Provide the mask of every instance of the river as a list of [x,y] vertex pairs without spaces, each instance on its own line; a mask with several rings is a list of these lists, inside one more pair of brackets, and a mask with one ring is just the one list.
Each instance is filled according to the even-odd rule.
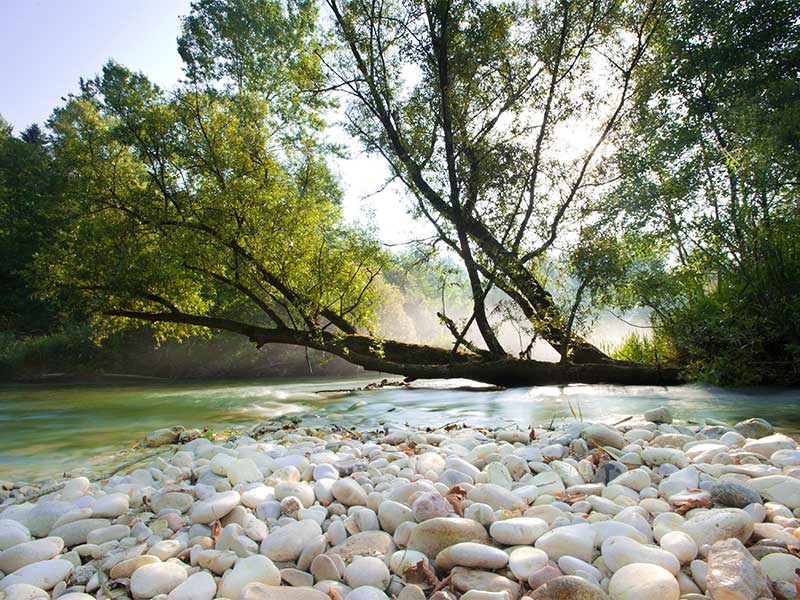
[[409,388],[388,388],[350,393],[339,391],[366,385],[376,377],[357,379],[307,379],[303,380],[158,383],[152,382],[118,385],[21,385],[0,387],[0,480],[34,480],[70,470],[95,467],[115,452],[132,446],[151,430],[174,425],[218,429],[245,428],[266,419],[287,415],[301,415],[308,424],[335,423],[352,428],[372,427],[387,422],[435,426],[455,422],[474,424],[547,424],[553,419],[573,418],[572,412],[586,420],[615,421],[661,405],[669,406],[676,418],[700,421],[709,417],[731,423],[754,416],[765,418],[782,431],[794,434],[800,433],[800,389],[763,389],[733,390],[694,385],[667,387],[583,385],[495,390],[465,388],[470,382],[420,382]]

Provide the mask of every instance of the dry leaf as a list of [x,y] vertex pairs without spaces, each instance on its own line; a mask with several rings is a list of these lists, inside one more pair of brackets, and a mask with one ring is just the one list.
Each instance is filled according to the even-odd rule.
[[331,599],[332,600],[344,600],[344,598],[334,587],[330,587],[328,590],[327,594]]
[[403,575],[407,582],[412,583],[427,583],[433,586],[439,585],[439,581],[435,574],[426,560],[420,560],[415,565],[408,568],[404,571]]
[[709,507],[713,505],[713,502],[709,499],[694,499],[673,504],[673,508],[677,514],[684,515],[690,510],[694,508],[705,507]]
[[212,525],[211,532],[211,536],[214,541],[215,545],[220,535],[222,529],[220,521],[216,520]]

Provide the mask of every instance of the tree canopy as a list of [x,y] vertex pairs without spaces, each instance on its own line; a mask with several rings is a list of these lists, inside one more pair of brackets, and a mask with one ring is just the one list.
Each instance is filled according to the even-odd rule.
[[[35,284],[39,303],[90,314],[97,336],[147,322],[161,339],[224,330],[244,335],[257,344],[286,343],[333,353],[366,368],[417,377],[470,377],[504,385],[571,381],[676,382],[678,370],[724,382],[734,379],[720,365],[741,374],[759,372],[758,364],[784,365],[798,373],[800,252],[797,206],[799,8],[789,1],[624,0],[484,2],[476,0],[324,0],[198,0],[184,19],[178,49],[184,61],[184,80],[168,91],[112,60],[52,114],[45,131],[33,126],[18,137],[0,120],[0,207],[8,217],[0,239],[19,258],[1,276]],[[401,257],[384,247],[373,230],[346,222],[342,215],[342,187],[332,162],[342,153],[327,129],[338,114],[363,149],[382,156],[420,221],[426,222],[435,236]],[[611,357],[587,339],[593,315],[604,306],[649,309],[662,353],[650,367]],[[430,346],[376,335],[384,305],[403,289],[452,338]],[[530,350],[541,339],[561,355],[560,364],[531,361]],[[403,273],[434,255],[440,262],[411,284]],[[510,322],[521,338],[518,357],[510,352],[500,330]],[[464,281],[467,296],[448,294],[451,275]],[[459,262],[449,268],[442,255]]]

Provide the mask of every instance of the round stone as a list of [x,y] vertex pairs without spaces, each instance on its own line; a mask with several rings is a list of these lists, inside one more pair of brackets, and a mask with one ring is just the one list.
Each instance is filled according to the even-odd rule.
[[234,600],[239,600],[242,589],[248,584],[254,582],[277,586],[281,584],[281,576],[278,569],[268,557],[261,555],[254,555],[237,561],[233,569],[226,574],[220,587],[220,596]]
[[595,530],[589,524],[580,524],[570,526],[558,527],[544,534],[536,540],[535,547],[546,552],[552,561],[566,555],[576,557],[587,562],[591,562],[596,536]]
[[608,538],[602,545],[601,551],[604,563],[611,571],[616,572],[628,564],[639,563],[648,563],[658,565],[676,576],[680,569],[680,562],[672,553],[654,546],[641,544],[629,538],[620,536]]
[[716,504],[727,507],[739,508],[743,508],[750,504],[755,504],[762,503],[761,495],[751,487],[740,484],[728,482],[722,482],[712,486],[709,491],[712,501]]
[[554,578],[537,588],[531,596],[531,600],[608,600],[608,595],[598,586],[581,577],[573,576],[562,576]]
[[549,559],[547,555],[544,551],[535,548],[527,547],[521,547],[513,550],[510,554],[508,560],[508,565],[514,576],[519,581],[526,581],[534,573],[539,570],[547,564]]
[[271,560],[282,562],[294,561],[300,556],[305,546],[322,533],[320,525],[315,520],[307,519],[300,521],[295,521],[273,530],[261,543],[260,552]]
[[158,562],[144,565],[133,572],[130,581],[130,588],[134,598],[143,599],[149,599],[160,594],[168,594],[187,579],[186,569],[182,566],[173,562]]
[[441,550],[456,543],[472,541],[482,543],[486,543],[489,539],[484,528],[481,524],[471,520],[462,518],[434,518],[420,524],[412,530],[407,545],[408,549],[421,552],[430,558],[435,558]]
[[367,505],[367,494],[361,486],[354,480],[350,478],[335,480],[331,488],[332,493],[335,499],[346,506]]
[[676,578],[668,571],[657,565],[646,563],[633,563],[625,566],[615,572],[610,581],[608,591],[610,596],[615,600],[680,600],[680,588]]
[[679,561],[682,564],[688,563],[695,559],[698,553],[698,547],[692,538],[686,533],[679,531],[673,531],[667,533],[661,537],[659,544],[661,548],[673,554]]
[[360,557],[353,560],[351,564],[345,570],[344,577],[347,584],[353,588],[367,586],[383,590],[387,588],[391,580],[390,572],[383,561],[374,557]]
[[501,549],[486,545],[472,542],[462,542],[444,549],[437,555],[435,561],[438,568],[448,570],[456,566],[493,570],[505,567],[509,560],[509,555]]
[[533,517],[518,517],[494,522],[490,527],[490,533],[491,537],[501,544],[510,546],[517,545],[531,545],[542,535],[549,530],[549,525],[544,520]]
[[680,526],[680,530],[689,535],[700,549],[705,545],[711,545],[720,540],[731,538],[736,538],[745,543],[753,531],[753,523],[750,515],[741,509],[733,508],[729,509],[714,509],[691,518]]
[[201,571],[190,576],[187,580],[180,584],[171,591],[168,596],[168,600],[213,600],[216,595],[217,589],[216,582],[211,574],[205,571]]

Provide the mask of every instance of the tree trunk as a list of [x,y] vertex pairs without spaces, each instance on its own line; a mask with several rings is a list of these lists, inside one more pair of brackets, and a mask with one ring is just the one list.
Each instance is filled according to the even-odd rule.
[[310,332],[284,328],[266,328],[225,318],[195,315],[178,312],[150,313],[131,311],[114,311],[108,314],[149,322],[171,322],[233,332],[246,336],[259,347],[271,343],[295,345],[327,352],[369,370],[400,375],[413,379],[440,379],[463,378],[505,387],[582,383],[599,383],[633,385],[672,385],[681,383],[679,369],[652,367],[620,362],[607,363],[563,364],[512,358],[497,359],[469,353],[453,353],[450,349],[407,343],[355,334],[334,334],[319,330]]

